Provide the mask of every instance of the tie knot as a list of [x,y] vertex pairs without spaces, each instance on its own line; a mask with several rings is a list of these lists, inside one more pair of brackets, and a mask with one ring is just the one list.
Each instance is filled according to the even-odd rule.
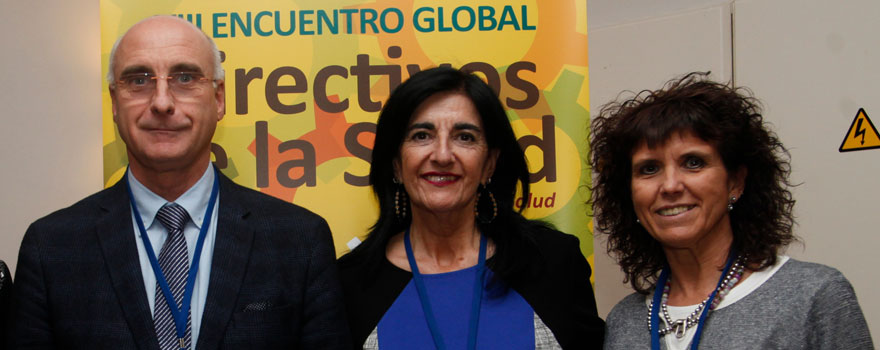
[[170,234],[177,231],[182,231],[184,225],[189,220],[189,216],[186,210],[181,206],[175,203],[169,203],[161,207],[156,216],[157,219],[164,225]]

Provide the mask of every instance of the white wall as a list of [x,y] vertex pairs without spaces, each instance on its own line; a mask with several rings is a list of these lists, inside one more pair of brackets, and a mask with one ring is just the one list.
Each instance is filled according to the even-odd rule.
[[880,285],[875,267],[879,265],[880,232],[877,222],[880,203],[880,148],[842,153],[838,151],[859,109],[864,108],[876,127],[880,125],[880,5],[877,0],[737,0],[735,4],[735,78],[738,84],[750,87],[766,104],[766,118],[775,125],[781,140],[791,151],[794,182],[802,184],[793,191],[797,201],[795,211],[799,225],[796,229],[805,244],[792,246],[788,254],[800,259],[823,263],[839,269],[852,283],[873,333],[875,344],[880,344],[880,303],[876,298]]
[[624,24],[630,24],[659,18],[699,9],[725,4],[729,4],[731,0],[664,0],[660,1],[654,0],[587,0],[590,33],[594,29],[614,26]]
[[0,257],[14,270],[21,238],[30,222],[53,211],[69,205],[102,188],[101,85],[99,34],[99,9],[97,1],[38,0],[34,1],[0,0],[0,122],[0,162],[3,166],[0,176],[0,220],[3,224],[0,234]]

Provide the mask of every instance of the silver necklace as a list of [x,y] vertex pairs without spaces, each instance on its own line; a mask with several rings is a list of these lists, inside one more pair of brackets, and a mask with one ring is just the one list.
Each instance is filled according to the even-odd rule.
[[[662,318],[666,326],[659,329],[658,331],[661,336],[671,333],[675,333],[676,337],[680,339],[685,336],[686,331],[699,323],[699,317],[702,311],[707,305],[709,298],[704,299],[686,318],[675,320],[672,319],[668,312],[667,302],[670,286],[669,279],[664,286],[661,302],[661,306]],[[722,282],[717,288],[718,292],[710,307],[710,311],[715,309],[729,292],[737,283],[740,279],[744,270],[743,260],[743,256],[738,256]],[[651,311],[653,307],[653,300],[648,306],[648,326],[650,330]]]

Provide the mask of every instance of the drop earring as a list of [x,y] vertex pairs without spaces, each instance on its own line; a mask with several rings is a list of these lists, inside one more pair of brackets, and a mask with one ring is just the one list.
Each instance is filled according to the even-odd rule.
[[402,186],[399,180],[395,177],[392,181],[396,186],[394,199],[395,213],[398,220],[403,221],[406,217],[406,210],[408,199],[405,190],[401,190]]
[[[493,193],[488,188],[488,184],[492,183],[490,178],[486,185],[480,184],[478,187],[477,195],[477,199],[474,210],[475,212],[475,217],[481,222],[486,224],[490,223],[497,217],[498,211],[497,201],[496,200]],[[482,197],[483,192],[487,193],[487,196],[490,200],[492,204],[492,216],[487,219],[482,218],[479,211],[480,201]]]

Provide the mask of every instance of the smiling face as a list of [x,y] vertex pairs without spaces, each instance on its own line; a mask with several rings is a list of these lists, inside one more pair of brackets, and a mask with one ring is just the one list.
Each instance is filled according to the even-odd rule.
[[722,245],[724,250],[732,242],[733,236],[727,206],[731,197],[740,197],[744,188],[745,169],[731,175],[724,166],[723,161],[715,146],[699,138],[689,131],[675,132],[662,144],[650,149],[645,142],[636,147],[632,157],[632,178],[631,185],[633,205],[637,216],[648,232],[666,248],[689,248],[703,250]]
[[159,77],[175,73],[188,72],[200,74],[209,79],[201,93],[188,96],[175,96],[169,88],[167,80],[159,79],[153,92],[148,96],[134,96],[122,92],[122,85],[111,85],[110,91],[114,121],[126,146],[130,165],[135,174],[146,172],[157,173],[201,168],[202,172],[210,160],[210,143],[218,121],[223,117],[225,110],[224,85],[222,80],[216,81],[216,87],[209,82],[214,78],[212,49],[206,37],[193,26],[180,19],[169,17],[152,17],[137,24],[128,31],[117,47],[113,74],[117,81],[124,76],[139,73],[149,73]]
[[411,200],[414,216],[420,211],[435,213],[447,213],[461,211],[473,212],[478,184],[487,182],[491,178],[498,152],[490,152],[479,115],[470,99],[461,93],[451,92],[437,94],[427,99],[415,110],[401,145],[399,156],[394,162],[395,177],[401,180]]

